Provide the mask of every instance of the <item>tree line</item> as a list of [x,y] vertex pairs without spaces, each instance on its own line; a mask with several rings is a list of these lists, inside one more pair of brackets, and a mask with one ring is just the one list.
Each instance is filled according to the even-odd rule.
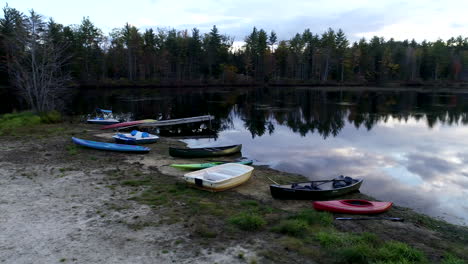
[[[377,36],[368,40],[364,39],[351,43],[341,29],[335,30],[330,28],[321,34],[314,33],[307,29],[287,40],[278,40],[276,33],[255,28],[246,36],[242,47],[233,47],[234,38],[221,33],[215,25],[208,33],[201,33],[199,29],[183,30],[157,28],[139,29],[128,23],[106,35],[87,16],[77,25],[63,25],[51,19],[47,20],[33,11],[26,15],[7,5],[0,20],[1,69],[0,76],[2,83],[19,87],[24,97],[31,102],[41,97],[53,94],[68,83],[79,85],[133,85],[251,84],[274,83],[278,84],[353,83],[361,84],[370,83],[436,81],[463,81],[468,79],[468,39],[461,36],[447,40],[417,42],[413,40],[397,41],[393,39],[386,40]],[[35,103],[37,108],[48,108]]]

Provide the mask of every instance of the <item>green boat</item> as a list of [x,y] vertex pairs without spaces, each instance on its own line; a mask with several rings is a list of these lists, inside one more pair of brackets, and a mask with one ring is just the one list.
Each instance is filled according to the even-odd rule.
[[219,165],[227,163],[235,163],[245,165],[250,165],[254,162],[251,160],[247,160],[243,161],[239,161],[235,162],[224,161],[203,163],[191,164],[172,164],[169,166],[181,169],[192,170],[196,170],[210,168]]
[[169,154],[174,157],[193,158],[214,157],[218,156],[231,155],[237,153],[241,151],[242,145],[241,144],[237,145],[226,146],[216,147],[194,148],[177,148],[169,147]]

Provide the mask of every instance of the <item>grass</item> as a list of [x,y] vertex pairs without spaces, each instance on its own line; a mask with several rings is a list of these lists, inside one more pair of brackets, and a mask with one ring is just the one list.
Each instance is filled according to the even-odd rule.
[[5,114],[0,117],[0,135],[14,135],[21,131],[17,130],[21,128],[25,128],[29,129],[41,124],[48,124],[60,122],[62,118],[61,114],[57,111],[52,111],[47,113],[37,114],[30,112],[24,112]]
[[238,214],[229,218],[230,223],[235,225],[241,229],[244,230],[248,231],[252,231],[260,229],[266,225],[267,223],[265,219],[261,216],[253,213],[247,212],[242,212]]
[[37,125],[41,123],[41,118],[37,115],[36,115],[31,112],[20,112],[22,113],[17,113],[5,114],[0,117],[0,135],[13,135],[15,129],[22,127],[29,126],[33,126]]
[[331,226],[333,222],[333,218],[331,214],[324,212],[320,212],[310,209],[305,209],[296,214],[289,217],[280,221],[277,225],[272,228],[272,231],[275,232],[295,237],[304,237],[310,233],[313,226],[323,227],[327,227]]
[[[273,232],[279,234],[278,244],[284,251],[280,250],[276,252],[267,250],[264,257],[273,260],[280,258],[287,252],[291,251],[300,258],[317,260],[323,263],[379,263],[383,264],[398,263],[428,263],[426,256],[420,251],[405,243],[394,241],[384,241],[375,234],[371,233],[340,232],[333,227],[333,217],[330,213],[316,211],[312,209],[305,209],[293,214],[270,206],[260,201],[249,199],[235,192],[212,193],[192,188],[169,177],[159,174],[144,174],[144,178],[137,179],[135,172],[124,174],[131,175],[135,178],[120,182],[124,185],[138,189],[133,200],[156,207],[169,217],[168,223],[181,222],[188,227],[194,237],[202,240],[207,246],[216,241],[243,240],[252,236],[266,234]],[[447,264],[456,264],[464,262],[454,256],[448,255],[443,262]],[[149,224],[140,223],[139,229]],[[118,173],[113,170],[111,174]],[[240,229],[249,233],[239,231]]]
[[463,260],[456,257],[450,254],[446,254],[443,259],[441,263],[444,264],[464,264],[465,262]]
[[392,241],[384,242],[380,241],[376,235],[371,233],[346,233],[334,231],[332,232],[320,232],[315,235],[315,237],[319,243],[326,251],[329,256],[333,256],[336,262],[345,263],[428,263],[422,252],[404,243],[396,241]]
[[272,228],[272,231],[288,235],[295,237],[303,237],[309,233],[309,226],[307,222],[301,219],[286,219],[288,220],[283,220],[276,226]]

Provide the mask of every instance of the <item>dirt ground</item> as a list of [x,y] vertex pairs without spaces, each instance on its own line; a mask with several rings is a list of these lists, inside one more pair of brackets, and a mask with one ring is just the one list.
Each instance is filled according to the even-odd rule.
[[[72,136],[111,142],[112,132],[104,132],[92,126],[80,125],[67,125],[66,130],[54,130],[53,126],[48,134],[30,137],[0,136],[0,263],[317,263],[322,261],[298,256],[274,243],[279,237],[267,232],[253,234],[243,233],[211,239],[196,235],[194,218],[180,214],[188,206],[183,202],[172,204],[172,208],[143,204],[131,198],[144,190],[144,186],[131,186],[119,184],[124,180],[141,175],[149,175],[155,179],[159,177],[167,183],[182,182],[183,171],[167,166],[172,163],[185,163],[198,161],[173,158],[168,155],[168,146],[184,146],[180,141],[164,137],[157,143],[151,145],[152,151],[145,155],[108,152],[75,147],[70,140]],[[427,252],[433,252],[430,259],[438,259],[443,252],[446,240],[460,240],[467,250],[468,239],[464,233],[447,228],[438,232],[423,226],[418,215],[408,209],[396,207],[386,215],[407,218],[405,222],[380,221],[340,222],[334,223],[339,230],[374,231],[381,237],[407,242]],[[292,212],[312,206],[310,201],[280,201],[272,199],[269,192],[270,179],[277,181],[300,179],[300,175],[293,175],[272,170],[266,167],[256,166],[254,176],[245,184],[227,192],[229,199],[246,198],[259,201],[273,207]],[[276,252],[272,259],[265,256],[264,251]],[[362,197],[361,193],[349,197]],[[220,230],[218,225],[212,230]]]

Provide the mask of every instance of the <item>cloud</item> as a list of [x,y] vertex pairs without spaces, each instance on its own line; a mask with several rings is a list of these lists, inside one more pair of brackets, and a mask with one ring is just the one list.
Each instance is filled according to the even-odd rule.
[[409,171],[418,175],[422,178],[426,180],[435,180],[438,178],[442,178],[448,175],[456,173],[459,169],[457,164],[441,158],[437,157],[420,154],[413,153],[408,155],[407,156],[407,168]]

